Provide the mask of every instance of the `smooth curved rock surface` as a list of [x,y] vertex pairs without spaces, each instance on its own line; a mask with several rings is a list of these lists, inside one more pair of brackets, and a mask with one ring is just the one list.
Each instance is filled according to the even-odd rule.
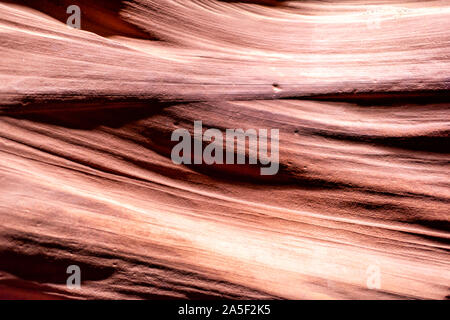
[[[214,0],[54,1],[25,0],[0,2],[0,298],[55,299],[277,298],[286,299],[446,299],[450,294],[450,168],[449,164],[450,4],[446,1],[218,1]],[[280,129],[280,172],[272,177],[260,176],[256,167],[237,165],[175,165],[170,159],[172,131],[178,128],[192,129],[194,120],[202,120],[205,128],[269,128]],[[78,290],[66,288],[67,266],[74,264],[82,269],[82,287]],[[82,30],[66,27],[66,8],[72,4],[80,5]],[[371,265],[380,271],[380,288],[368,289]]]

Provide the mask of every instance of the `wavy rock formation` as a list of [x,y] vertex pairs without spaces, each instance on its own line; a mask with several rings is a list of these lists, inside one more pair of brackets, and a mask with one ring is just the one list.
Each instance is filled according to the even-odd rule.
[[[0,298],[57,299],[275,298],[290,299],[444,299],[450,296],[450,168],[449,164],[450,100],[450,3],[446,1],[391,0],[297,1],[142,0],[127,1],[11,0],[0,2]],[[261,176],[256,165],[175,165],[171,160],[171,133],[180,127],[192,131],[194,120],[202,120],[204,128],[280,129],[278,175]],[[72,4],[81,7],[81,31],[67,26],[66,8]],[[78,265],[81,270],[81,289],[66,287],[68,265]],[[374,275],[379,284],[371,285]]]

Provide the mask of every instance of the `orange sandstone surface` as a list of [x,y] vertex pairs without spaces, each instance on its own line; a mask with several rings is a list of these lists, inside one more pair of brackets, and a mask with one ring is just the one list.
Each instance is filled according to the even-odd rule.
[[[173,298],[294,299],[447,299],[450,294],[450,147],[450,3],[446,1],[395,0],[291,1],[131,0],[0,1],[0,299],[169,299]],[[179,165],[171,162],[172,131],[182,128],[191,131],[194,121],[201,120],[204,128],[279,129],[279,172],[272,176],[259,176],[259,168],[251,165]],[[77,4],[81,10],[81,30],[68,27],[66,8]],[[69,265],[81,267],[81,289],[66,287]],[[376,287],[371,283],[374,270],[378,273]]]

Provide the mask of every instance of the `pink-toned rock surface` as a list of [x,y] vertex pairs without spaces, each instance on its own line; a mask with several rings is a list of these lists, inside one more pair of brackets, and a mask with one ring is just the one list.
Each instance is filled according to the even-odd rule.
[[[57,1],[1,1],[0,7],[0,299],[119,298],[163,299],[168,298],[400,299],[411,298],[444,299],[450,295],[450,168],[449,164],[450,100],[450,3],[446,1],[217,1],[213,0]],[[202,120],[205,128],[272,128],[280,130],[280,170],[276,176],[260,176],[258,167],[246,165],[176,165],[170,159],[172,131],[180,127],[192,131],[194,120]],[[79,290],[66,288],[67,266],[76,264],[82,269],[82,286]],[[66,26],[66,8],[74,3],[81,8],[81,31]],[[373,267],[380,271],[380,288],[368,288]]]

